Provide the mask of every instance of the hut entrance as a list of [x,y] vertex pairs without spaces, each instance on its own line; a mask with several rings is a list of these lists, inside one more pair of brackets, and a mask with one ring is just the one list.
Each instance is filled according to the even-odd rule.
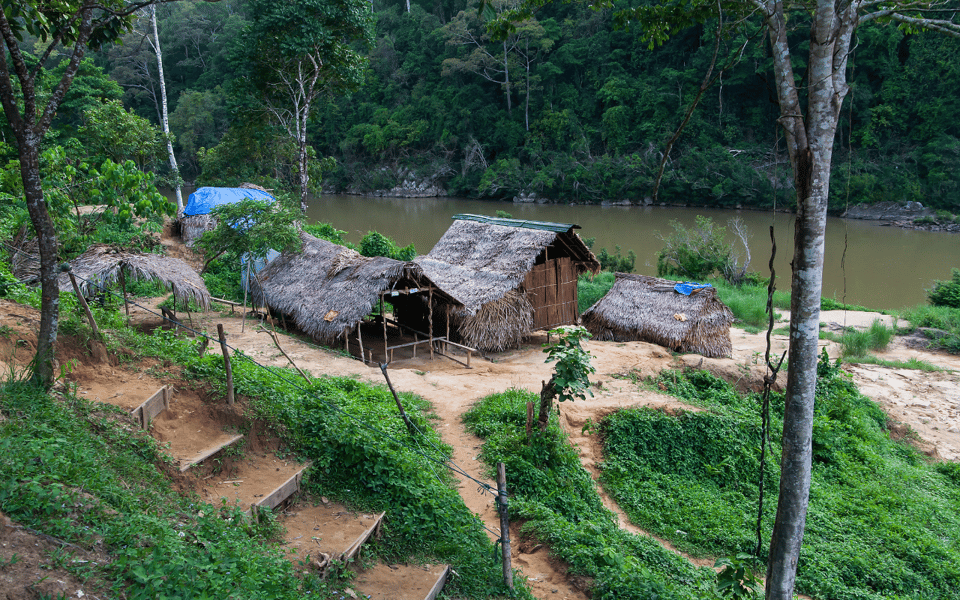
[[577,271],[570,257],[559,257],[534,266],[526,275],[523,284],[534,311],[534,320],[533,329],[550,329],[558,326],[576,323],[578,314]]

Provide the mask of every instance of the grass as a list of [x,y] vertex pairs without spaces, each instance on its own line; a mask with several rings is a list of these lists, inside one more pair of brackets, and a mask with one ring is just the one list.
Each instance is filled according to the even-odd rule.
[[870,355],[858,357],[848,357],[844,359],[846,363],[857,364],[872,364],[890,368],[918,370],[928,372],[940,372],[948,370],[915,358],[904,361],[880,359]]
[[590,476],[581,466],[577,450],[569,444],[554,415],[545,434],[536,433],[528,440],[525,433],[525,403],[538,401],[538,395],[525,391],[513,389],[484,398],[463,417],[468,429],[485,440],[480,457],[490,469],[499,461],[505,464],[507,481],[511,491],[510,508],[512,517],[522,520],[521,537],[534,539],[549,546],[551,553],[568,563],[571,574],[593,578],[591,597],[598,600],[636,600],[659,598],[664,600],[711,599],[720,597],[715,590],[715,575],[712,570],[696,568],[689,562],[664,548],[650,537],[633,535],[619,528],[615,516],[604,508]]
[[909,322],[915,328],[923,328],[931,331],[925,333],[931,341],[931,347],[945,350],[953,354],[960,354],[960,309],[942,306],[928,306],[924,305],[900,311],[900,316]]
[[[818,598],[855,599],[960,598],[960,484],[960,469],[930,465],[914,448],[891,440],[886,429],[886,417],[876,404],[859,394],[852,382],[823,356],[820,366],[813,434],[813,472],[804,547],[798,567],[797,591]],[[685,374],[664,373],[657,383],[682,400],[705,408],[702,412],[673,415],[653,409],[634,409],[617,412],[601,423],[604,444],[603,485],[636,524],[697,555],[712,556],[754,552],[759,470],[759,418],[755,397],[739,395],[730,385],[702,371]],[[764,562],[776,507],[783,405],[783,396],[776,396],[771,404],[771,447],[764,477],[767,496],[762,519],[765,538],[760,558]]]

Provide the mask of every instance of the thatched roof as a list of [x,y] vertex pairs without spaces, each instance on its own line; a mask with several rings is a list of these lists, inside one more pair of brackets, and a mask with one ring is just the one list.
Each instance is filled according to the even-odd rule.
[[[118,281],[122,269],[127,280],[154,280],[168,287],[172,287],[175,298],[179,301],[193,301],[205,309],[209,308],[211,296],[202,279],[190,265],[180,259],[154,254],[142,254],[125,252],[105,244],[97,244],[69,263],[82,293],[92,295],[99,291],[98,285],[111,285]],[[72,292],[73,288],[67,273],[61,273],[58,278],[58,284],[61,291]]]
[[688,296],[673,291],[676,282],[647,276],[617,273],[615,282],[609,293],[582,314],[582,322],[596,339],[622,341],[638,340],[652,342],[680,352],[691,352],[717,358],[730,355],[733,349],[728,332],[734,317],[730,309],[719,300],[715,288],[704,288]]
[[[382,292],[407,287],[425,287],[432,284],[417,265],[383,257],[367,258],[355,251],[301,232],[303,243],[303,253],[285,253],[272,261],[258,275],[265,298],[254,299],[290,316],[301,330],[324,343],[331,343],[353,330],[354,326],[372,311]],[[433,296],[440,301],[454,302],[448,295],[436,289]]]
[[526,295],[512,289],[499,299],[485,303],[472,314],[465,310],[456,311],[451,315],[451,319],[462,339],[463,343],[471,347],[486,351],[500,352],[510,348],[517,347],[533,328],[534,320],[534,309]]
[[596,258],[574,231],[576,225],[483,217],[472,215],[457,215],[454,222],[428,255],[415,259],[430,279],[463,304],[472,314],[487,302],[497,300],[519,287],[545,249],[553,246],[557,256],[570,256],[580,273],[587,271],[596,272],[601,268]]

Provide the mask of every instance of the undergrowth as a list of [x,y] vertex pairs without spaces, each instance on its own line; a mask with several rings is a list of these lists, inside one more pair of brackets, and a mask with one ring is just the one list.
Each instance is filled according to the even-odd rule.
[[915,328],[923,328],[924,335],[930,340],[931,347],[945,350],[953,354],[960,354],[960,309],[944,306],[929,306],[924,305],[913,308],[901,310],[901,317],[908,321]]
[[535,426],[533,435],[528,439],[525,432],[526,402],[537,402],[538,397],[530,392],[513,389],[484,398],[463,417],[468,429],[485,440],[480,457],[491,469],[498,462],[504,462],[510,499],[511,518],[522,520],[521,535],[535,538],[548,545],[552,553],[569,564],[571,573],[594,578],[591,597],[600,600],[636,600],[658,598],[662,600],[714,598],[714,573],[709,569],[696,568],[649,537],[633,535],[619,528],[615,516],[604,508],[591,478],[581,465],[577,451],[571,446],[553,415],[547,431],[541,434]]
[[172,492],[165,476],[154,466],[163,461],[156,442],[143,432],[134,431],[119,418],[120,409],[91,403],[72,394],[50,395],[27,383],[9,380],[0,387],[0,411],[7,418],[0,426],[0,511],[27,526],[84,549],[102,548],[110,555],[110,564],[92,565],[84,561],[63,560],[63,564],[80,579],[110,590],[109,596],[136,599],[175,598],[299,598],[324,596],[328,587],[315,576],[298,577],[280,551],[267,546],[259,531],[242,518],[239,508],[195,503]]
[[[797,591],[819,598],[845,599],[914,598],[960,598],[960,515],[960,490],[955,469],[931,466],[914,448],[891,440],[886,430],[886,417],[876,404],[861,395],[846,375],[824,355],[819,364],[813,437],[813,467],[809,510],[797,578]],[[756,396],[741,396],[728,384],[705,372],[678,373],[666,372],[655,382],[660,388],[704,410],[673,415],[649,408],[623,410],[602,421],[605,457],[602,480],[605,487],[636,524],[697,555],[732,555],[742,552],[754,553],[759,453],[759,412]],[[783,407],[783,395],[776,395],[771,405],[771,443],[766,473],[763,532],[769,537],[776,508]],[[759,558],[764,562],[770,537],[766,538]]]
[[[411,394],[400,394],[407,414],[419,430],[412,436],[399,418],[393,397],[385,386],[374,386],[351,378],[313,377],[308,385],[292,369],[259,367],[238,351],[233,361],[233,376],[237,397],[245,398],[252,417],[266,420],[298,456],[313,463],[304,480],[305,491],[339,499],[360,510],[386,511],[385,535],[377,551],[388,560],[400,561],[413,558],[450,563],[459,576],[451,579],[446,586],[447,593],[469,598],[482,598],[504,594],[501,566],[493,559],[493,549],[478,517],[466,508],[444,463],[450,456],[450,450],[431,427],[427,402]],[[160,356],[184,366],[184,375],[207,382],[216,394],[225,395],[222,356],[215,352],[198,357],[195,342],[158,329],[152,336],[128,331],[122,343],[135,354]],[[531,597],[518,578],[516,584],[521,597]]]

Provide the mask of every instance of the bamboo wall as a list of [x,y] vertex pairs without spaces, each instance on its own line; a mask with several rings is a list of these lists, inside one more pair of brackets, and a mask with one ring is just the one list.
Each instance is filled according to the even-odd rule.
[[547,329],[563,325],[576,324],[578,315],[577,308],[578,301],[577,292],[577,271],[569,256],[556,259],[551,259],[542,264],[537,265],[525,276],[524,285],[528,298],[534,309],[534,330]]

